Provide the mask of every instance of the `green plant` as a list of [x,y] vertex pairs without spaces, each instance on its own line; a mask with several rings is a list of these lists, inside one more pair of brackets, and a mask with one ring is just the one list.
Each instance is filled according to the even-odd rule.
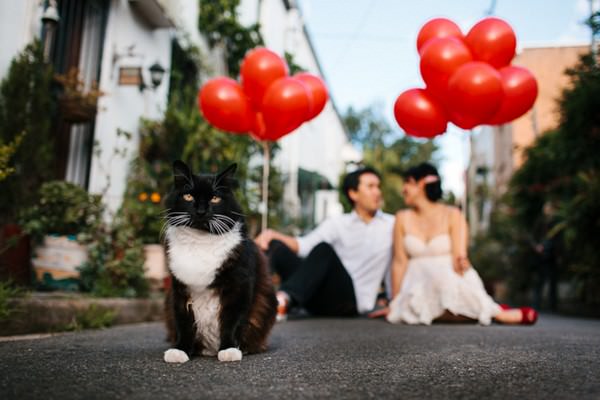
[[93,82],[88,86],[80,76],[80,72],[78,68],[72,68],[65,74],[56,74],[53,79],[62,86],[62,90],[58,97],[59,104],[62,118],[71,123],[78,123],[91,121],[97,112],[97,103],[100,96],[105,95],[98,88],[97,82]]
[[0,181],[0,223],[14,222],[19,210],[36,202],[36,192],[42,183],[51,179],[54,174],[54,142],[51,133],[51,125],[55,110],[55,102],[52,90],[52,68],[44,63],[41,44],[37,40],[27,46],[23,51],[14,58],[6,76],[0,85],[0,143],[8,144],[21,140],[12,155],[12,174]]
[[24,134],[20,134],[11,143],[3,144],[0,140],[0,182],[15,172],[15,167],[10,166],[10,162],[11,158],[18,148],[23,138]]
[[147,297],[149,290],[149,285],[144,276],[143,266],[144,262],[143,243],[137,235],[136,229],[124,219],[121,211],[110,226],[104,223],[100,225],[84,239],[88,245],[88,261],[79,268],[82,290],[100,297]]
[[[543,134],[525,153],[525,162],[511,179],[508,202],[512,209],[513,221],[523,237],[531,237],[536,234],[532,228],[538,225],[545,204],[551,204],[554,211],[552,229],[544,234],[558,242],[561,253],[558,258],[563,277],[574,282],[580,302],[594,307],[600,304],[600,255],[597,250],[600,246],[600,238],[597,234],[600,227],[600,210],[597,205],[600,200],[600,115],[600,70],[591,54],[583,56],[578,64],[566,72],[570,80],[558,103],[561,116],[559,125],[556,130]],[[529,289],[530,276],[520,273],[528,261],[524,257],[514,262],[510,272],[521,279],[514,279],[515,291]],[[526,254],[531,245],[526,239],[516,254]]]
[[78,311],[70,323],[66,326],[64,330],[71,331],[80,331],[84,329],[97,329],[106,328],[112,326],[116,318],[117,312],[112,309],[100,306],[96,304],[91,304],[88,308],[82,311]]
[[6,321],[12,316],[20,311],[19,307],[14,304],[11,300],[12,299],[24,296],[26,292],[21,288],[15,286],[10,282],[4,281],[0,281],[0,322]]
[[199,0],[199,19],[198,26],[199,30],[205,34],[211,47],[220,46],[225,50],[225,56],[229,75],[233,77],[237,77],[239,73],[240,64],[246,53],[250,49],[263,44],[262,38],[260,34],[260,28],[258,24],[254,24],[248,27],[244,27],[238,20],[237,15],[237,9],[241,0],[217,0],[205,1]]
[[92,82],[89,88],[86,88],[86,84],[80,76],[80,72],[79,69],[74,67],[69,70],[66,74],[58,74],[54,75],[54,80],[62,86],[63,91],[61,95],[68,98],[73,99],[84,105],[95,106],[98,100],[105,93],[98,89],[98,86],[96,82]]
[[37,200],[36,204],[22,212],[21,221],[25,232],[38,239],[47,234],[74,235],[87,232],[94,227],[102,218],[103,208],[100,196],[90,194],[79,186],[65,181],[51,181],[43,184],[37,194]]

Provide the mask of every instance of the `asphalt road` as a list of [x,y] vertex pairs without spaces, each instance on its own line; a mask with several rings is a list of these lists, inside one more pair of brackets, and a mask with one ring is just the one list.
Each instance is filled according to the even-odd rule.
[[306,398],[363,399],[367,398],[440,399],[456,398],[467,399],[600,399],[600,321],[542,315],[537,325],[530,327],[495,325],[488,327],[466,324],[436,324],[430,327],[386,324],[383,320],[349,319],[304,319],[278,324],[272,334],[269,351],[259,355],[245,356],[241,362],[220,363],[214,358],[195,358],[183,365],[169,365],[162,360],[162,353],[167,348],[161,323],[153,323],[122,326],[105,330],[63,334],[40,339],[0,342],[0,399],[136,399],[271,398],[275,399]]

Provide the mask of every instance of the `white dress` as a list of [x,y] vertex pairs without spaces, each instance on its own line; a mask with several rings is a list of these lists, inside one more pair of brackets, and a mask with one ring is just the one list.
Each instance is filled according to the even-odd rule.
[[446,234],[438,235],[427,242],[413,235],[404,235],[405,249],[409,258],[408,265],[399,294],[391,302],[387,320],[393,323],[424,324],[428,325],[447,310],[454,314],[471,318],[477,320],[484,325],[489,325],[493,317],[499,313],[501,309],[486,292],[479,276],[474,269],[470,268],[461,276],[453,270],[450,235]]

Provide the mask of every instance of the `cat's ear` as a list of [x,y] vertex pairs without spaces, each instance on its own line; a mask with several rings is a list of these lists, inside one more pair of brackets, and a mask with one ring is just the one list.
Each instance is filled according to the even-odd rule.
[[191,187],[193,181],[191,172],[189,168],[185,163],[180,160],[176,160],[173,164],[174,183],[176,188],[182,188],[187,185]]
[[233,176],[237,168],[237,164],[235,163],[228,167],[220,173],[218,175],[216,179],[216,182],[225,182],[230,188],[234,189],[238,187],[238,183],[237,181]]
[[235,163],[233,163],[223,171],[217,176],[217,181],[218,181],[224,178],[232,178],[237,168],[237,164]]

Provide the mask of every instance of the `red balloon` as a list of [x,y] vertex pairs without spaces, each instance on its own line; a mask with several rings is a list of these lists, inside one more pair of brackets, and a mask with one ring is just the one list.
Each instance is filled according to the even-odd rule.
[[498,71],[486,63],[474,61],[465,64],[459,68],[449,80],[448,89],[448,100],[449,115],[458,114],[454,119],[468,120],[471,125],[473,121],[477,121],[477,125],[483,123],[491,118],[499,109],[504,97],[504,92],[501,77]]
[[312,94],[313,101],[311,109],[308,116],[307,120],[312,119],[321,113],[327,102],[328,98],[328,94],[326,86],[320,78],[314,75],[307,73],[294,74],[294,78],[300,80],[308,89]]
[[451,110],[447,110],[449,122],[451,122],[455,125],[462,129],[469,130],[474,128],[482,123],[481,121],[469,115],[465,115],[457,113],[458,112]]
[[496,113],[487,123],[494,125],[504,124],[513,120],[526,113],[534,105],[538,92],[538,87],[536,79],[530,71],[525,68],[514,66],[509,66],[499,70],[503,85],[505,95],[502,103],[499,109]]
[[250,134],[254,139],[259,141],[269,139],[265,136],[267,135],[266,128],[264,121],[264,118],[262,112],[256,112],[253,126]]
[[288,68],[286,62],[277,54],[265,48],[257,48],[247,53],[241,65],[240,70],[241,82],[244,90],[252,102],[256,109],[260,109],[264,95],[270,85],[277,80],[288,75]]
[[459,39],[452,37],[445,38],[436,38],[432,39],[423,47],[420,62],[420,69],[423,79],[427,85],[428,90],[441,98],[445,98],[447,93],[449,79],[456,71],[461,66],[473,60],[470,52],[466,45]]
[[459,39],[463,39],[463,35],[459,27],[451,20],[443,18],[435,18],[423,25],[418,34],[417,41],[417,48],[419,53],[422,54],[422,50],[425,44],[431,39],[436,38],[455,37]]
[[508,23],[498,18],[490,17],[482,20],[475,24],[468,33],[465,38],[465,42],[470,49],[475,60],[486,62],[496,68],[500,68],[509,65],[515,54],[516,44],[516,37],[514,31]]
[[240,133],[248,132],[253,126],[254,117],[250,103],[241,87],[235,80],[228,78],[217,78],[209,81],[200,89],[198,96],[199,107],[206,120],[214,126],[224,131]]
[[394,115],[397,122],[402,129],[409,135],[424,138],[432,138],[446,131],[447,124],[447,120],[444,107],[436,100],[424,89],[411,89],[402,93],[397,99],[394,106]]
[[272,140],[276,140],[294,130],[307,120],[312,106],[312,97],[310,92],[306,85],[299,80],[291,77],[284,77],[273,83],[268,89],[264,96],[262,107],[262,112],[266,129],[265,138]]

